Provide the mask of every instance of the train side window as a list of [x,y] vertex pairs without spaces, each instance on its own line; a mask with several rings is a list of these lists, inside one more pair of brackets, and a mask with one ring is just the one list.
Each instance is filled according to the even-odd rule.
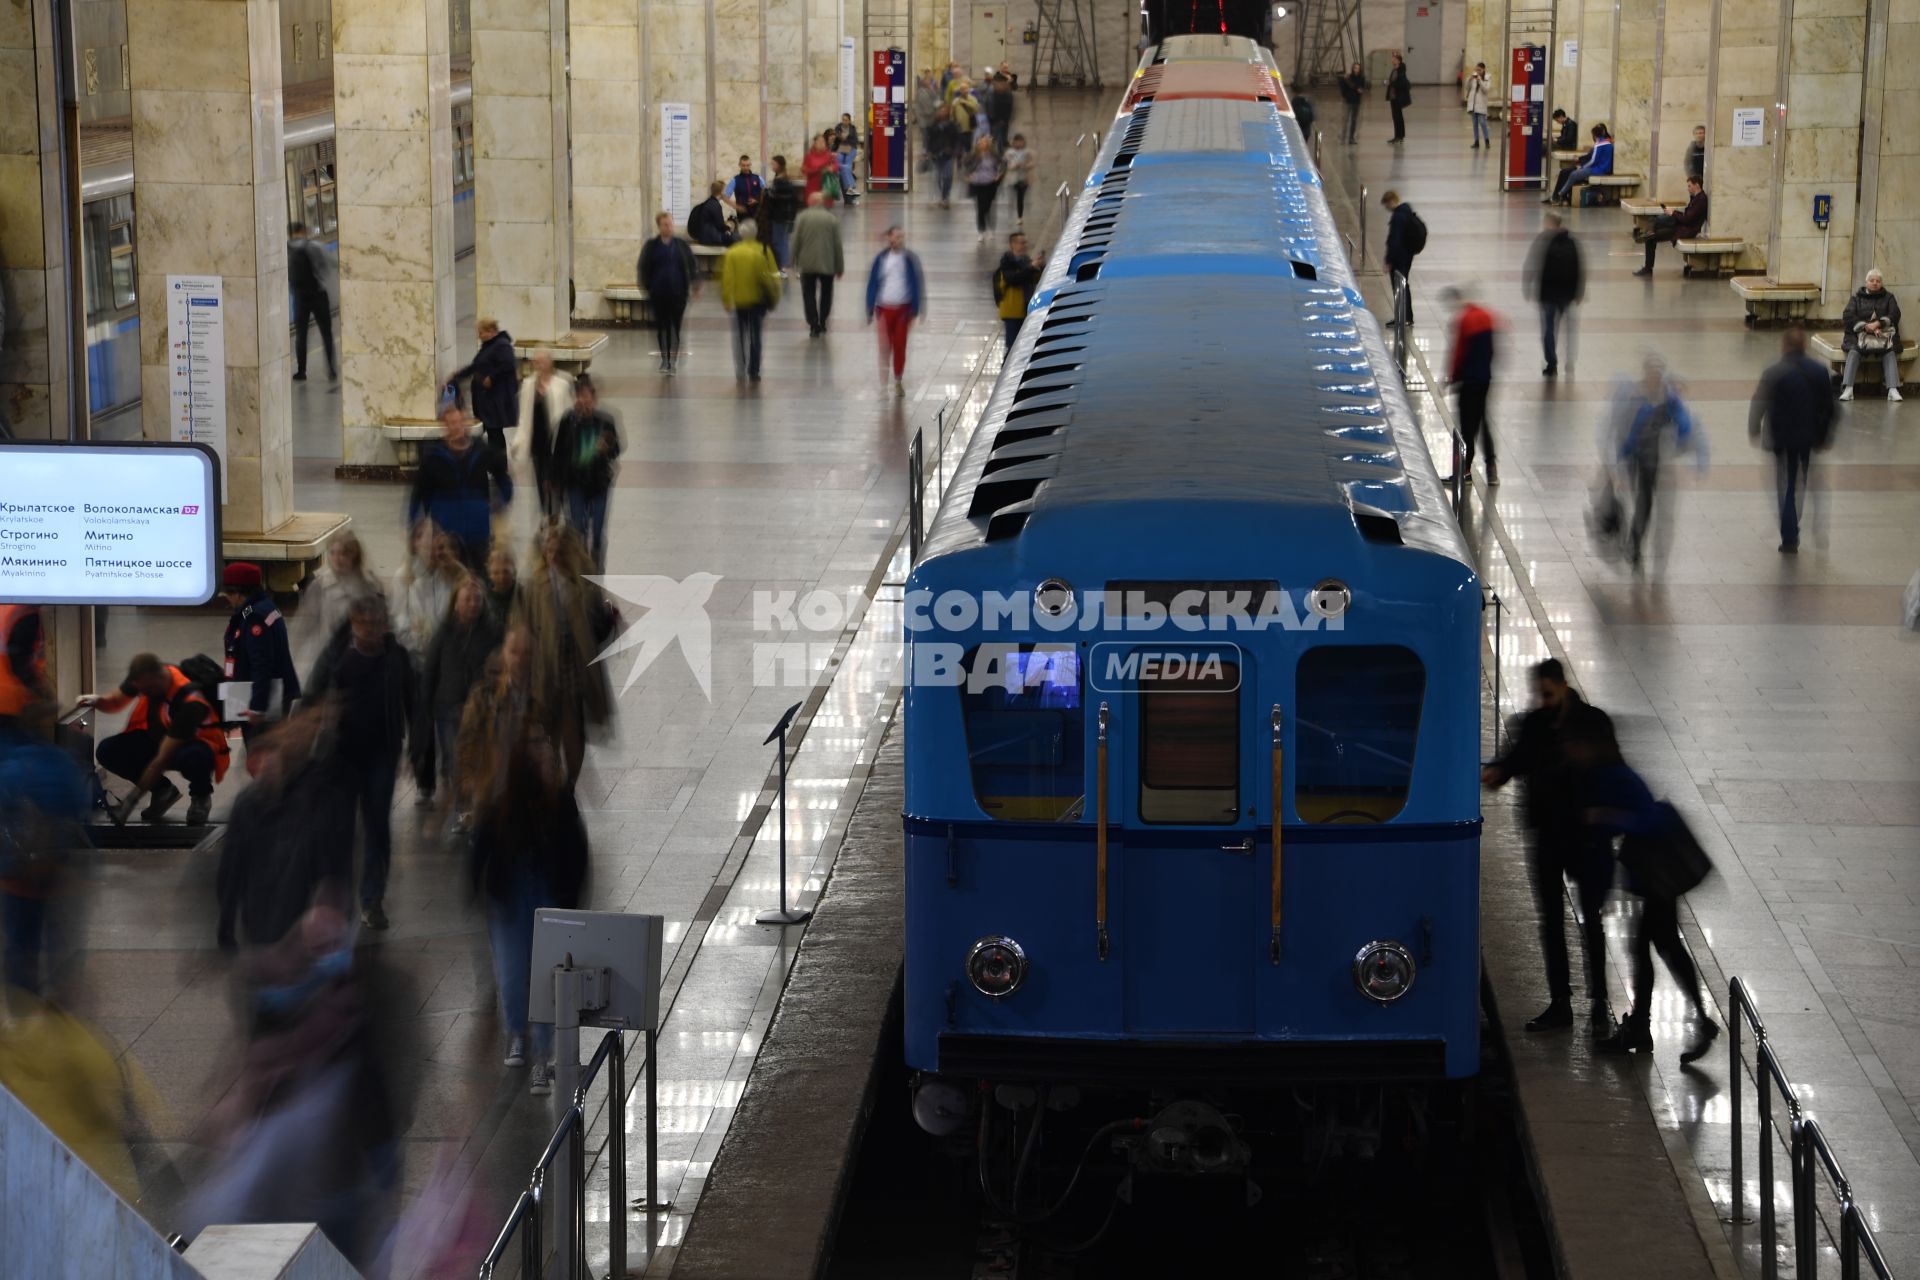
[[109,277],[113,310],[123,310],[134,305],[136,298],[136,274],[134,253],[133,228],[131,221],[120,221],[109,225],[107,238]]
[[977,802],[989,817],[1004,821],[1062,821],[1076,819],[1084,812],[1086,788],[1085,738],[1078,653],[1071,644],[992,644],[979,646],[965,657],[966,682],[960,692],[971,779]]
[[1140,685],[1140,756],[1139,805],[1141,821],[1148,823],[1194,825],[1225,825],[1235,822],[1239,809],[1240,672],[1237,663],[1222,661],[1211,668],[1168,676]]
[[1297,667],[1294,760],[1296,813],[1304,821],[1314,823],[1379,823],[1397,816],[1405,806],[1411,784],[1424,689],[1424,667],[1415,653],[1401,646],[1323,646],[1306,652]]

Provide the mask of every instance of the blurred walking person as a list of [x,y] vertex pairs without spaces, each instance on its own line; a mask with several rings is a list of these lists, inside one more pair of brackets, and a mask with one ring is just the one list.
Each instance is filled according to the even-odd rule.
[[771,250],[757,239],[757,225],[748,218],[739,224],[740,238],[725,253],[721,267],[721,291],[723,307],[733,316],[734,358],[737,381],[757,383],[761,380],[761,364],[765,316],[779,303],[782,289],[780,277]]
[[1500,483],[1494,438],[1487,411],[1495,361],[1497,324],[1492,314],[1464,296],[1459,289],[1450,287],[1441,291],[1442,301],[1454,309],[1447,380],[1455,392],[1463,450],[1459,465],[1461,482],[1467,482],[1476,452],[1484,441],[1486,484],[1491,487]]
[[885,247],[875,258],[870,268],[866,302],[868,321],[877,325],[880,344],[882,386],[891,362],[894,394],[904,396],[904,371],[911,325],[922,313],[924,302],[924,275],[918,256],[907,250],[904,230],[897,225],[888,228]]
[[520,385],[518,417],[521,427],[516,433],[510,459],[516,464],[530,459],[535,494],[544,516],[553,514],[548,478],[558,423],[573,401],[572,378],[555,368],[552,351],[540,347],[533,353],[531,376]]
[[553,473],[557,509],[585,541],[595,568],[605,569],[606,531],[610,493],[617,472],[622,440],[616,423],[599,405],[596,387],[589,375],[583,373],[576,383],[574,405],[560,422]]
[[51,698],[37,698],[14,709],[0,726],[0,928],[5,929],[4,976],[7,988],[38,995],[43,989],[43,957],[47,949],[49,914],[65,887],[71,855],[89,844],[84,828],[89,814],[91,796],[86,777],[71,756],[53,741],[57,705]]
[[801,206],[802,189],[788,173],[786,158],[782,155],[774,155],[771,161],[772,173],[765,198],[765,210],[778,267],[784,275],[792,266],[791,237]]
[[1014,134],[1010,145],[1005,151],[1003,161],[1007,177],[1011,182],[1015,212],[1014,224],[1017,229],[1023,227],[1025,206],[1029,189],[1034,179],[1037,162],[1034,152],[1028,146],[1026,137],[1022,134]]
[[1036,259],[1028,256],[1028,238],[1024,232],[1016,231],[1010,236],[1008,248],[997,267],[993,280],[998,313],[1003,322],[1005,343],[1009,351],[1023,325],[1032,294],[1041,277],[1046,259],[1044,252]]
[[235,801],[219,858],[216,887],[219,912],[215,938],[222,951],[273,946],[286,938],[317,903],[344,912],[350,904],[354,826],[353,795],[340,785],[340,777],[324,748],[333,727],[333,708],[305,710],[271,728],[249,745],[247,765],[253,779]]
[[1831,443],[1836,407],[1827,365],[1808,356],[1805,330],[1796,324],[1783,334],[1781,359],[1764,372],[1750,406],[1749,435],[1753,442],[1773,453],[1776,463],[1776,484],[1781,554],[1796,554],[1799,548],[1801,513],[1809,491],[1811,454],[1826,449]]
[[983,242],[990,233],[992,222],[992,210],[1004,172],[1000,155],[989,138],[982,138],[974,146],[970,155],[967,178],[970,194],[975,203],[976,231]]
[[551,707],[539,698],[535,653],[537,641],[523,626],[515,626],[506,633],[496,675],[477,688],[465,707],[459,732],[461,771],[475,810],[471,871],[473,886],[485,899],[498,998],[509,1042],[504,1065],[516,1069],[532,1061],[528,1091],[537,1096],[551,1092],[552,1025],[534,1023],[529,1037],[528,1000],[535,912],[542,907],[576,908],[582,899],[587,868],[587,840],[562,754],[549,731]]
[[1338,83],[1345,111],[1344,141],[1349,145],[1357,145],[1357,133],[1364,96],[1370,86],[1360,62],[1354,62]]
[[[388,612],[394,631],[409,652],[422,656],[439,624],[450,609],[454,592],[466,570],[453,536],[435,529],[430,521],[422,520],[414,528],[414,551],[396,574]],[[344,625],[326,638],[336,651],[347,642]],[[354,601],[347,602],[348,613]]]
[[935,177],[939,208],[949,208],[956,158],[961,148],[963,135],[955,121],[951,107],[943,104],[936,111],[933,118],[923,127],[923,147]]
[[504,544],[495,547],[490,554],[487,567],[486,592],[486,606],[495,628],[503,634],[513,612],[519,589],[517,565],[512,551]]
[[[299,609],[302,637],[297,649],[300,655],[299,667],[309,670],[320,652],[347,625],[350,602],[361,596],[387,594],[357,535],[350,528],[335,536],[328,544],[321,568],[317,572],[313,583],[303,594]],[[425,535],[430,553],[431,529],[427,524]]]
[[300,221],[289,225],[287,280],[293,297],[295,330],[294,351],[296,364],[293,381],[306,381],[309,321],[317,324],[327,364],[330,381],[337,381],[339,376],[332,327],[332,303],[328,281],[332,273],[332,263],[325,250],[309,237],[308,228]]
[[442,411],[443,438],[422,449],[408,504],[409,526],[424,518],[457,539],[459,552],[470,569],[482,572],[491,543],[493,515],[510,504],[514,493],[504,451],[474,446],[467,417],[456,405]]
[[1009,144],[1015,107],[1013,86],[1009,77],[996,76],[992,82],[993,92],[986,111],[990,132],[995,148],[1000,151],[1005,151]]
[[[1698,471],[1706,470],[1707,446],[1677,388],[1669,381],[1665,361],[1651,354],[1644,360],[1641,380],[1619,391],[1614,408],[1615,462],[1625,469],[1634,504],[1628,532],[1629,562],[1637,572],[1643,565],[1643,545],[1654,522],[1661,467],[1667,457],[1682,453],[1693,453]],[[1663,559],[1669,524],[1663,524],[1655,539],[1656,559]]]
[[844,275],[845,263],[840,220],[825,207],[825,198],[816,192],[808,198],[808,206],[795,220],[792,242],[793,263],[801,275],[802,297],[810,337],[818,338],[824,335],[830,319],[836,281]]
[[506,451],[506,431],[514,427],[517,420],[519,396],[518,362],[512,337],[492,317],[482,317],[475,323],[479,348],[472,362],[448,377],[448,383],[469,382],[471,403],[475,415],[483,425],[489,450],[504,462]]
[[539,558],[520,597],[519,622],[525,626],[534,644],[534,691],[548,715],[565,762],[569,782],[579,777],[587,738],[611,722],[612,694],[605,665],[593,661],[613,632],[615,615],[605,597],[585,576],[595,571],[578,534],[564,525],[548,525],[538,535]]
[[449,829],[458,832],[466,830],[472,794],[458,773],[458,737],[463,711],[470,697],[486,680],[488,663],[502,642],[503,632],[485,605],[485,590],[477,578],[463,579],[450,612],[437,631],[426,655],[413,733],[432,737],[440,765],[439,780],[450,799]]
[[1571,375],[1574,361],[1574,345],[1570,311],[1584,296],[1584,272],[1582,256],[1576,240],[1565,227],[1563,215],[1550,211],[1544,215],[1545,228],[1536,239],[1529,256],[1525,276],[1527,296],[1539,305],[1545,378],[1556,378],[1559,367],[1559,336],[1563,322],[1568,328],[1567,367]]
[[389,927],[384,902],[392,855],[391,808],[402,749],[414,719],[415,682],[407,650],[391,632],[385,602],[371,596],[353,603],[345,644],[335,642],[322,657],[307,691],[310,701],[332,700],[335,728],[332,752],[340,783],[353,798],[363,824],[365,853],[359,893],[363,924],[376,931]]
[[679,352],[682,322],[689,298],[697,289],[697,268],[690,246],[675,234],[673,215],[663,211],[656,215],[657,234],[644,245],[638,261],[638,282],[648,295],[648,303],[653,313],[662,375],[671,376],[675,372]]

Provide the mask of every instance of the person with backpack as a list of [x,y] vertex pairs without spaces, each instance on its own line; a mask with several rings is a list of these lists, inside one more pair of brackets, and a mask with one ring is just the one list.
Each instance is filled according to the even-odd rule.
[[188,826],[203,826],[209,816],[214,785],[225,776],[231,753],[216,707],[219,667],[190,676],[180,665],[167,664],[151,653],[140,653],[130,661],[127,677],[115,693],[83,695],[78,702],[110,712],[133,706],[123,732],[100,741],[95,756],[103,769],[134,784],[134,788],[110,814],[115,825],[123,825],[141,796],[152,796],[141,816],[144,821],[157,824],[182,793],[165,775],[176,772],[188,783]]
[[1394,132],[1389,144],[1396,145],[1403,143],[1405,139],[1404,109],[1412,103],[1409,78],[1402,54],[1397,50],[1392,53],[1392,66],[1385,85],[1385,97],[1391,109],[1394,125]]
[[[1544,216],[1545,228],[1537,238],[1530,254],[1525,274],[1526,294],[1540,306],[1542,343],[1545,362],[1542,375],[1548,379],[1558,376],[1558,331],[1573,305],[1583,298],[1584,284],[1582,257],[1576,240],[1565,228],[1563,216],[1549,210]],[[1573,360],[1570,341],[1568,366],[1571,373]]]
[[1008,247],[993,275],[992,282],[998,313],[1003,321],[1006,346],[1009,352],[1024,322],[1032,294],[1039,281],[1045,265],[1045,253],[1036,258],[1028,257],[1028,239],[1024,232],[1016,231],[1010,236]]
[[341,790],[320,749],[331,717],[310,710],[278,724],[249,744],[247,766],[253,780],[235,800],[218,864],[215,890],[219,908],[215,940],[222,951],[271,946],[286,937],[317,902],[324,899],[343,910],[349,901],[352,876],[353,815],[352,796]]
[[1400,311],[1398,318],[1410,327],[1414,322],[1410,278],[1414,258],[1423,251],[1427,240],[1427,228],[1411,205],[1402,201],[1395,190],[1390,189],[1383,193],[1381,203],[1389,212],[1385,256]]

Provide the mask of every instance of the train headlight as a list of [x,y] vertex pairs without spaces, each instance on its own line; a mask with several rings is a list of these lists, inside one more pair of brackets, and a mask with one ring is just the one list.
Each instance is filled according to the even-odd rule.
[[965,966],[969,981],[982,994],[997,1000],[1013,994],[1024,982],[1028,965],[1026,953],[1016,941],[1006,936],[990,935],[977,940],[969,949]]
[[1356,988],[1366,997],[1382,1004],[1390,1003],[1405,995],[1412,985],[1415,977],[1415,964],[1409,951],[1397,942],[1389,940],[1375,940],[1362,947],[1353,961],[1353,975]]

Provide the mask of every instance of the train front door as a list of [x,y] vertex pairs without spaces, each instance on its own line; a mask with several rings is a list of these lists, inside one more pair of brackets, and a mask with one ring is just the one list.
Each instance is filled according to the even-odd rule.
[[1264,957],[1259,873],[1266,836],[1266,790],[1250,659],[1237,645],[1099,646],[1093,682],[1114,710],[1108,740],[1119,743],[1119,765],[1109,775],[1111,813],[1125,816],[1119,853],[1122,889],[1113,940],[1114,959],[1124,966],[1125,1020],[1129,1033],[1247,1033],[1254,1026],[1256,963]]

